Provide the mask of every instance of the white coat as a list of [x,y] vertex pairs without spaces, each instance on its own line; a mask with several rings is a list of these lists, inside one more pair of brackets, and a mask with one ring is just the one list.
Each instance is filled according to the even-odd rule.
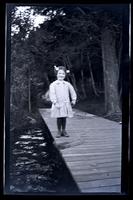
[[49,92],[50,99],[52,103],[51,112],[51,117],[55,118],[64,117],[73,117],[73,113],[70,100],[71,97],[71,100],[76,102],[77,96],[75,91],[72,85],[68,82],[63,80],[64,81],[62,81],[57,80],[50,84],[50,88]]

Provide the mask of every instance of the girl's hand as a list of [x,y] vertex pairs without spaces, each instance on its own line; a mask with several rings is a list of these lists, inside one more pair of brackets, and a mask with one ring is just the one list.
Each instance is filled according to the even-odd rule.
[[56,108],[60,108],[59,102],[58,104],[56,101],[53,101],[53,103]]
[[60,107],[59,103],[57,103],[55,104],[56,108],[60,108],[61,106]]
[[56,103],[56,101],[51,102],[55,105]]
[[76,101],[75,100],[71,100],[73,101],[71,102],[73,106],[75,105]]

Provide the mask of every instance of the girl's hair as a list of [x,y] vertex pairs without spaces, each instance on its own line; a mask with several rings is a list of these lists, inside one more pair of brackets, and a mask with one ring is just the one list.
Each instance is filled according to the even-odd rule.
[[55,73],[57,74],[59,70],[63,70],[65,73],[66,74],[70,73],[70,71],[65,68],[67,67],[61,66],[56,67],[58,66],[54,66]]

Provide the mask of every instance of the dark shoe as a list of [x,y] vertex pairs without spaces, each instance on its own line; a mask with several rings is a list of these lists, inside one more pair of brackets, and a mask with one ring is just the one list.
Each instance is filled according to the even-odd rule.
[[60,138],[61,136],[61,131],[58,131],[57,136],[56,134],[56,138]]
[[61,132],[61,136],[64,136],[63,131]]
[[62,131],[62,135],[66,137],[69,137],[68,133],[66,131]]

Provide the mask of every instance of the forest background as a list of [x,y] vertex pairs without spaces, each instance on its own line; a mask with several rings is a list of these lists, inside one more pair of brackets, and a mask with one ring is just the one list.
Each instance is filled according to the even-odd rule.
[[[123,37],[128,37],[128,30],[125,35],[123,24],[124,17],[129,17],[124,14],[125,10],[128,11],[128,5],[92,5],[88,6],[80,5],[49,5],[45,6],[30,6],[22,13],[16,14],[19,6],[10,6],[9,15],[11,20],[9,23],[10,27],[11,51],[10,105],[11,128],[15,128],[24,122],[26,118],[31,118],[38,108],[43,107],[50,107],[51,105],[47,97],[47,93],[50,83],[56,79],[54,72],[54,65],[63,65],[70,70],[70,74],[67,75],[66,80],[70,82],[74,87],[77,93],[78,97],[77,105],[74,107],[84,111],[108,118],[117,121],[121,121],[122,113],[122,77],[123,55],[124,48]],[[31,17],[31,12],[33,17],[43,16],[45,20],[36,28]]]

